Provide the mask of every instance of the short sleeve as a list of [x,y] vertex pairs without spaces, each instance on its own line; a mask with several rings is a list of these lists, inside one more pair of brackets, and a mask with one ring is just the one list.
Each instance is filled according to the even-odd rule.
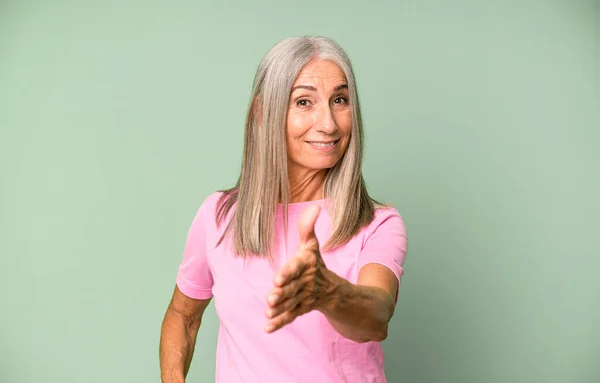
[[376,216],[374,220],[368,228],[367,234],[363,243],[363,247],[359,255],[358,266],[359,271],[364,265],[372,263],[380,264],[390,269],[394,274],[398,280],[398,290],[399,292],[400,281],[404,271],[403,266],[407,251],[407,238],[405,225],[403,220],[399,213],[393,208],[385,208],[376,212]]
[[213,278],[207,260],[207,240],[206,236],[208,220],[210,220],[212,215],[207,212],[207,203],[206,200],[198,210],[193,220],[188,232],[181,262],[178,271],[176,281],[178,287],[183,294],[195,299],[208,299],[212,297]]

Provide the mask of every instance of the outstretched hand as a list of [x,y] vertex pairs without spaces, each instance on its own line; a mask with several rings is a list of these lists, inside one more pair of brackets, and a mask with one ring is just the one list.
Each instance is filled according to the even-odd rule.
[[312,205],[305,209],[300,217],[298,225],[299,235],[299,245],[297,253],[285,263],[283,267],[275,274],[274,283],[275,287],[267,294],[267,307],[264,314],[269,318],[264,331],[271,333],[292,322],[295,318],[319,307],[326,299],[334,288],[334,283],[331,277],[331,273],[326,267],[319,250],[319,244],[314,231],[314,226],[320,211],[320,205]]

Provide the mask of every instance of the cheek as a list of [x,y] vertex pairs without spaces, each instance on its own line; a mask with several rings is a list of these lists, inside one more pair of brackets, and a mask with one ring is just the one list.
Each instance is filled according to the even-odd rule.
[[308,116],[293,113],[289,113],[287,117],[286,124],[286,132],[288,141],[292,141],[297,140],[303,137],[311,128],[312,124]]
[[340,114],[336,122],[339,132],[342,137],[342,143],[341,148],[342,153],[346,151],[349,143],[352,130],[352,120],[350,111],[341,113]]
[[349,110],[345,110],[347,111],[340,112],[337,117],[336,122],[336,124],[338,128],[343,135],[350,135],[352,128],[352,123],[351,114]]
[[286,120],[286,143],[288,156],[291,158],[297,157],[297,153],[300,149],[299,146],[299,138],[302,137],[303,132],[302,127],[302,123],[298,116],[290,113]]

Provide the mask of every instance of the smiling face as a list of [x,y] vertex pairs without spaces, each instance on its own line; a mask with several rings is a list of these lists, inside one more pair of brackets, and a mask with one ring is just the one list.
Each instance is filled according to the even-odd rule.
[[339,67],[333,62],[324,60],[314,60],[309,63],[301,70],[292,87],[287,117],[286,128],[288,167],[291,179],[315,172],[320,170],[332,168],[340,160],[346,149],[350,139],[352,123],[347,83],[345,76]]

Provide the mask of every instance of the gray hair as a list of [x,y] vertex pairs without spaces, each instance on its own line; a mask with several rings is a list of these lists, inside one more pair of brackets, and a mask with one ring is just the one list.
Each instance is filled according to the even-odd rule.
[[241,173],[235,187],[225,190],[218,203],[217,224],[221,224],[233,206],[237,205],[225,231],[218,244],[222,242],[228,233],[233,233],[233,251],[240,256],[271,256],[272,246],[274,240],[277,204],[282,203],[284,229],[287,237],[287,207],[290,197],[287,162],[286,133],[285,129],[290,95],[293,84],[302,68],[315,59],[328,60],[338,65],[345,76],[348,87],[351,112],[352,128],[348,147],[339,162],[328,171],[322,195],[329,200],[328,208],[332,218],[332,235],[322,249],[327,252],[345,243],[373,220],[377,202],[370,198],[362,175],[363,131],[359,103],[353,70],[349,58],[341,47],[331,39],[319,36],[304,36],[284,39],[270,49],[259,64],[254,81],[246,122],[243,159]]

